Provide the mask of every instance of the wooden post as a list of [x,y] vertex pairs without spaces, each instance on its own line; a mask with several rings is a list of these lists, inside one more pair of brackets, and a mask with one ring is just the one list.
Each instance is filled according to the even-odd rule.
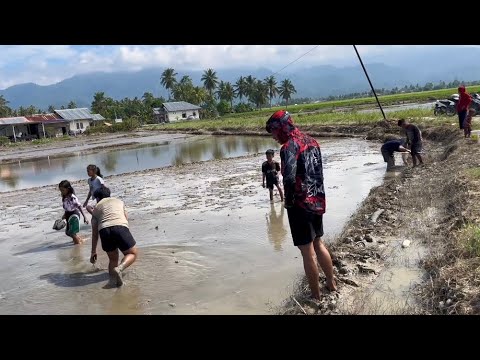
[[46,138],[45,130],[43,121],[42,123],[42,127],[44,138]]
[[16,143],[16,139],[15,128],[13,124],[12,126],[14,138],[14,142]]

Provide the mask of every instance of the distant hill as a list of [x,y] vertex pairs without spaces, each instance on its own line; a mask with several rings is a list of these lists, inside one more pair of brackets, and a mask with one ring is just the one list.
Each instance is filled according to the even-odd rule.
[[[156,96],[167,97],[167,92],[160,84],[160,78],[164,68],[158,68],[132,72],[93,73],[74,76],[52,85],[42,86],[31,83],[12,86],[0,92],[9,102],[11,108],[33,105],[46,110],[50,104],[58,108],[72,100],[80,107],[90,107],[95,92],[103,91],[106,95],[116,99],[140,97],[146,92],[151,92]],[[375,88],[386,88],[401,87],[412,84],[443,81],[449,82],[455,79],[469,81],[480,80],[480,49],[465,49],[461,57],[457,51],[427,48],[407,57],[401,57],[398,52],[387,53],[380,57],[371,57],[375,61],[365,64]],[[369,85],[360,65],[347,67],[319,66],[308,68],[287,69],[275,75],[278,83],[285,78],[290,79],[298,91],[294,96],[316,98],[369,90]],[[219,79],[233,83],[241,76],[251,75],[261,80],[274,73],[267,68],[245,69],[216,70]],[[190,75],[195,85],[201,85],[200,81],[203,71],[182,71],[176,69],[178,81],[184,75]]]

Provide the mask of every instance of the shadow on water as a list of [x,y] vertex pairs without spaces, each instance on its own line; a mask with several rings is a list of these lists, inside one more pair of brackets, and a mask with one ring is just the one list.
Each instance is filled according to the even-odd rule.
[[17,256],[18,255],[23,255],[31,253],[36,253],[45,251],[56,250],[73,246],[73,241],[68,241],[70,242],[59,244],[54,244],[50,245],[44,244],[27,250],[15,253],[13,255]]
[[64,287],[77,287],[84,286],[101,282],[108,281],[109,277],[108,272],[98,272],[98,269],[89,273],[81,272],[74,273],[70,274],[60,273],[50,273],[39,276],[39,280],[45,280],[57,286]]

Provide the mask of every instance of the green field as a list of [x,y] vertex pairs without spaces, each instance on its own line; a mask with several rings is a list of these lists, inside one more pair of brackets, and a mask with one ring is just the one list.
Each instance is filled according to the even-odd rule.
[[[257,131],[265,131],[265,123],[269,115],[273,112],[270,111],[264,115],[258,113],[254,117],[249,112],[249,116],[241,118],[237,116],[222,117],[214,120],[210,119],[204,120],[187,121],[167,124],[150,125],[146,128],[180,131],[202,130],[211,131],[216,131],[220,130],[229,131],[240,131],[244,130]],[[318,126],[327,125],[365,125],[372,124],[383,119],[382,114],[378,111],[371,113],[345,112],[313,113],[305,114],[292,114],[295,124],[302,126],[307,126],[314,125]],[[417,124],[431,125],[452,124],[458,121],[456,116],[452,117],[434,117],[431,109],[412,109],[386,113],[388,119],[395,119],[406,118]]]
[[[394,105],[400,103],[423,102],[433,101],[439,99],[444,99],[455,93],[459,92],[457,88],[449,88],[451,89],[446,89],[418,92],[379,96],[379,100],[382,106]],[[314,104],[306,104],[290,105],[287,107],[290,113],[297,113],[321,110],[332,110],[345,107],[370,107],[366,105],[377,106],[375,97],[364,97],[366,98],[349,99],[345,100],[327,101]],[[241,113],[228,115],[229,118],[232,117],[246,118],[251,117],[265,116],[285,107],[273,107],[247,113]],[[480,92],[480,86],[469,86],[468,89],[469,93]]]

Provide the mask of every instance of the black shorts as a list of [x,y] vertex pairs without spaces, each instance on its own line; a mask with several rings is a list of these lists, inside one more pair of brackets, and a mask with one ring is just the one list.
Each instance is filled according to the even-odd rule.
[[323,215],[313,214],[300,207],[295,206],[287,209],[288,216],[293,242],[295,246],[306,245],[313,241],[316,237],[320,237],[324,235],[323,226]]
[[119,249],[123,252],[133,247],[136,243],[128,228],[124,226],[113,226],[111,227],[104,228],[99,231],[101,241],[102,249],[106,252],[110,252]]
[[413,155],[417,154],[421,154],[423,149],[422,148],[422,142],[418,142],[416,143],[412,143],[411,146],[411,154]]
[[266,187],[269,189],[273,189],[274,185],[278,185],[278,178],[274,178],[272,179],[267,179],[266,183]]

